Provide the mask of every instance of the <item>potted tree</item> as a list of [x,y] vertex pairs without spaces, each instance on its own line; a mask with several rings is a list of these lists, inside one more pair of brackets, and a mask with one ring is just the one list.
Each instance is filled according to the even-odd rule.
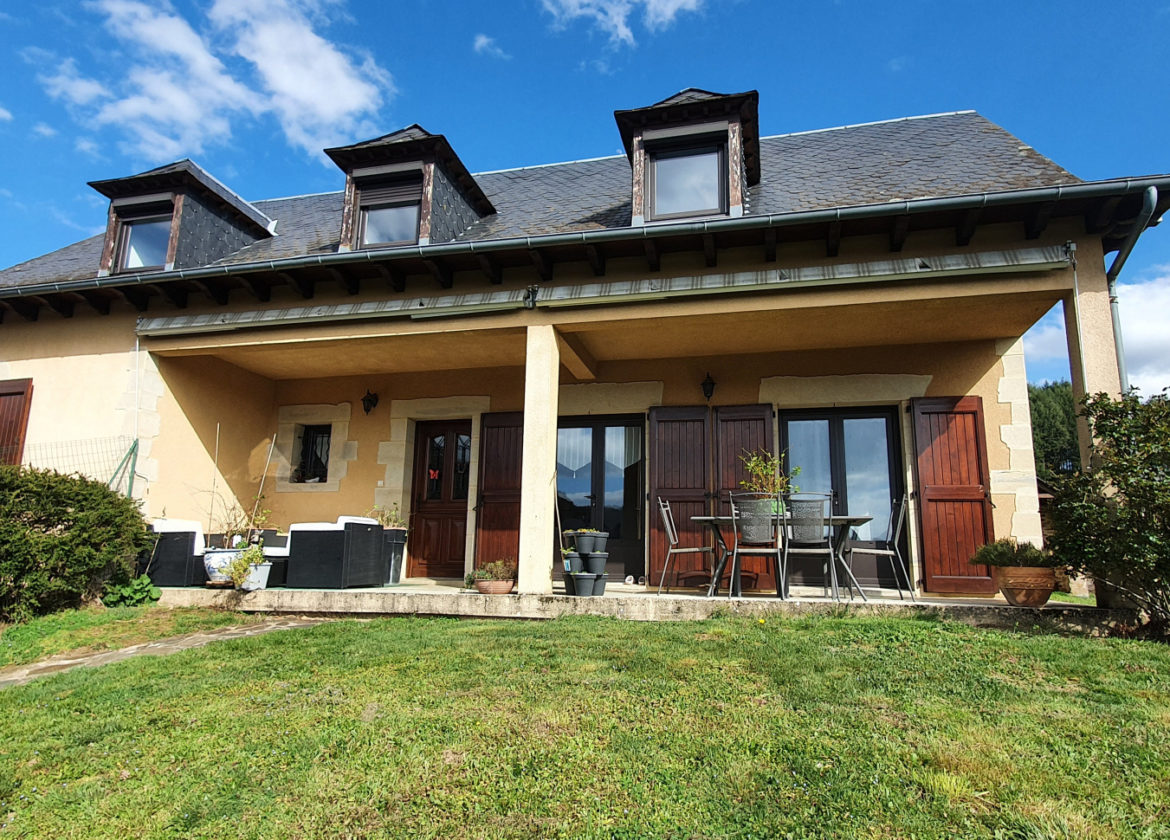
[[1030,543],[1017,543],[1010,539],[1005,538],[986,544],[979,548],[971,559],[972,564],[991,566],[993,580],[1010,605],[1033,607],[1043,606],[1056,588],[1055,567],[1060,564],[1050,555]]
[[783,502],[776,499],[791,492],[798,491],[799,487],[791,483],[791,479],[800,474],[800,467],[795,467],[788,474],[783,471],[783,455],[777,456],[766,450],[762,449],[753,451],[744,450],[739,457],[748,477],[740,481],[740,486],[746,491],[761,495],[760,502],[770,501],[773,507],[773,513],[781,513]]
[[266,588],[272,563],[264,558],[261,541],[249,544],[238,552],[226,568],[226,574],[236,588],[247,591],[261,590]]
[[387,577],[384,585],[395,585],[400,584],[408,529],[406,519],[402,514],[397,503],[393,503],[390,508],[375,506],[366,515],[377,520],[384,530],[383,539],[383,555],[386,559]]
[[488,563],[472,571],[467,577],[467,583],[483,594],[506,594],[510,593],[515,584],[517,575],[517,560],[513,558],[503,558]]

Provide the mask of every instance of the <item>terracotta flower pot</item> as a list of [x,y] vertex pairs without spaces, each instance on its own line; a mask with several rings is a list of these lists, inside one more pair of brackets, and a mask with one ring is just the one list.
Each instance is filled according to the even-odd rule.
[[1055,574],[1053,568],[1037,567],[992,566],[993,580],[1010,604],[1015,606],[1032,607],[1044,606],[1055,588]]
[[514,580],[502,580],[476,579],[475,586],[478,591],[483,594],[509,594],[514,586]]

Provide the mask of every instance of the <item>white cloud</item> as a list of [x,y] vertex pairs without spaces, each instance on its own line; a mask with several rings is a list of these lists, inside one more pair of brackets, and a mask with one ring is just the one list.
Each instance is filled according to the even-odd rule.
[[213,0],[203,22],[185,17],[165,0],[92,0],[83,5],[102,16],[118,60],[102,62],[105,68],[98,78],[80,72],[74,58],[60,59],[44,50],[30,49],[20,53],[29,62],[53,66],[40,80],[49,95],[65,103],[78,123],[107,127],[123,136],[126,151],[154,162],[202,153],[206,146],[229,142],[235,124],[270,114],[276,118],[289,144],[316,156],[323,147],[374,132],[376,111],[394,92],[390,76],[369,57],[352,57],[313,30],[328,23],[326,12],[339,16],[334,0]]
[[643,23],[650,32],[658,32],[670,26],[681,11],[695,12],[701,8],[703,0],[542,0],[543,9],[552,14],[556,27],[564,27],[575,20],[584,19],[608,34],[611,43],[634,46],[635,40],[629,19],[637,10],[641,10]]
[[56,135],[57,133],[56,129],[43,122],[38,122],[32,126],[33,133],[43,138],[50,138]]
[[1166,315],[1170,310],[1170,272],[1164,271],[1159,276],[1146,281],[1131,283],[1119,282],[1118,289],[1123,339],[1130,384],[1140,389],[1144,396],[1160,393],[1163,388],[1170,386],[1170,332],[1166,328]]
[[12,114],[6,109],[0,106],[0,122],[12,121],[13,117]]
[[391,76],[368,55],[357,62],[314,31],[306,13],[321,13],[321,7],[315,3],[299,6],[289,0],[216,0],[208,13],[212,21],[223,33],[234,37],[231,51],[254,65],[267,96],[267,107],[275,112],[290,143],[316,154],[323,147],[353,140],[358,135],[375,131],[374,118],[384,99],[395,93]]
[[507,53],[500,47],[496,44],[495,39],[484,34],[480,33],[475,36],[473,43],[473,51],[479,54],[506,60],[510,59],[511,55]]
[[74,141],[74,147],[75,151],[93,158],[98,159],[102,157],[99,144],[90,138],[80,137]]

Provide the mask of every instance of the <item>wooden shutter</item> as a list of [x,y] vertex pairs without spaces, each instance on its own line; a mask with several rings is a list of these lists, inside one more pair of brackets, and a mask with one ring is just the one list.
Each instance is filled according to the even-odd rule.
[[968,561],[977,548],[993,539],[985,435],[981,398],[970,396],[913,400],[914,434],[925,591],[971,594],[991,593],[995,591],[988,566],[975,566]]
[[476,566],[504,557],[519,557],[520,504],[523,431],[523,413],[484,413],[481,425],[475,562]]
[[[653,407],[650,411],[649,438],[649,504],[651,512],[649,562],[650,582],[656,585],[660,578],[669,545],[658,509],[657,498],[670,501],[681,547],[696,547],[711,544],[707,527],[692,523],[689,517],[709,513],[709,450],[710,430],[709,409],[704,406],[692,407]],[[677,582],[679,572],[700,570],[709,566],[711,557],[701,554],[677,555],[671,565],[671,581]]]
[[[740,457],[745,451],[765,450],[772,452],[774,448],[772,407],[768,405],[719,407],[715,409],[714,483],[718,501],[716,509],[721,514],[730,515],[728,493],[742,491],[740,481],[748,477]],[[772,563],[765,557],[745,556],[742,560],[742,580],[744,587],[768,590],[777,588]]]
[[378,205],[417,202],[421,200],[422,181],[419,175],[407,178],[401,178],[366,180],[360,181],[357,186],[360,206],[369,207]]
[[0,381],[0,464],[17,465],[21,463],[31,401],[32,387],[32,379]]

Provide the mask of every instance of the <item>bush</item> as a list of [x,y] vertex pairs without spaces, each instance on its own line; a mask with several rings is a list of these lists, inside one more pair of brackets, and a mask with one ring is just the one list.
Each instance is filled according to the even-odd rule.
[[105,484],[78,476],[66,476],[51,471],[5,466],[0,468],[0,621],[22,621],[98,598],[107,582],[125,583],[130,580],[137,554],[150,543],[137,502],[108,489]]
[[1089,467],[1057,481],[1053,513],[1054,532],[1048,542],[1054,553],[1077,572],[1105,582],[1133,600],[1150,618],[1152,632],[1163,633],[1170,628],[1170,402],[1164,392],[1143,402],[1132,392],[1116,401],[1104,393],[1083,399],[1083,410],[1094,442]]
[[108,608],[140,606],[158,601],[161,596],[161,590],[153,584],[147,575],[140,576],[123,582],[110,582],[107,587],[106,593],[102,598],[102,604]]
[[971,559],[972,563],[984,565],[1007,567],[1052,567],[1058,564],[1052,556],[1028,542],[1018,544],[1011,539],[1003,538],[980,547]]

